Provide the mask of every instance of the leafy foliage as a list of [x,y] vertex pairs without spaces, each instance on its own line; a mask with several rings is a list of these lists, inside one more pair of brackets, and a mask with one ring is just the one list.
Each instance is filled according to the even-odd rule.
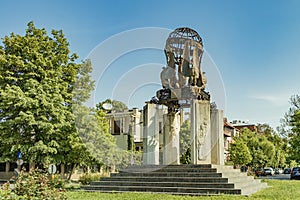
[[36,169],[29,172],[21,171],[20,175],[16,181],[14,185],[14,189],[13,190],[7,182],[3,187],[0,193],[0,198],[9,199],[18,199],[27,200],[37,199],[60,200],[64,200],[68,198],[65,193],[65,189],[60,186],[64,185],[62,180],[56,177],[53,180],[49,179],[49,175],[38,169]]
[[94,90],[95,80],[94,82],[91,78],[92,68],[92,64],[90,60],[88,59],[87,59],[80,65],[77,76],[76,75],[76,80],[74,84],[73,97],[73,104],[81,105],[85,102],[90,98],[90,93]]
[[238,165],[242,166],[245,165],[246,165],[251,162],[252,158],[251,154],[246,144],[241,140],[237,140],[235,143],[231,144],[230,148],[229,149],[230,154],[230,158],[233,162],[235,166]]
[[[52,35],[48,36],[46,30],[37,28],[30,21],[24,36],[12,34],[3,38],[3,45],[0,49],[0,136],[0,160],[4,161],[15,160],[18,151],[22,151],[22,159],[28,162],[42,163],[46,168],[50,163],[64,163],[73,165],[69,178],[77,165],[88,165],[92,163],[115,163],[117,151],[114,139],[108,132],[108,124],[104,120],[100,124],[94,110],[83,105],[88,99],[95,83],[91,79],[92,66],[90,60],[86,60],[79,64],[75,63],[76,54],[70,54],[68,42],[61,31],[52,30]],[[116,102],[116,109],[121,104]]]
[[[109,132],[109,126],[108,122],[106,118],[106,114],[103,109],[97,110],[89,108],[82,104],[90,97],[90,93],[94,87],[94,81],[91,80],[90,75],[92,71],[91,62],[88,60],[83,62],[83,63],[79,69],[79,73],[76,80],[73,93],[74,95],[73,111],[75,116],[75,123],[78,135],[80,136],[82,143],[75,141],[73,149],[77,149],[77,151],[73,151],[74,155],[74,158],[80,154],[79,158],[75,163],[87,165],[95,163],[100,164],[104,164],[108,166],[114,166],[122,163],[125,156],[125,152],[124,152],[117,147],[115,139]],[[127,107],[126,105],[120,102],[114,101],[114,105],[121,105],[118,107]]]
[[294,160],[299,163],[300,163],[300,97],[299,95],[295,95],[290,98],[291,107],[288,112],[289,113],[286,113],[284,121],[285,121],[285,130],[289,133],[288,136],[290,146],[289,151],[290,156],[289,158],[290,160]]
[[116,146],[114,137],[110,134],[106,130],[102,128],[96,116],[91,111],[88,107],[80,106],[76,111],[76,124],[78,132],[83,143],[87,149],[91,158],[99,163],[103,163],[109,165],[113,163],[110,158],[114,156],[115,150],[114,152]]
[[93,181],[100,181],[101,175],[102,174],[94,174],[90,173],[86,173],[82,175],[79,178],[79,182],[84,185],[88,185]]
[[191,156],[190,141],[190,120],[185,120],[187,121],[184,121],[180,129],[179,137],[180,151],[180,163],[185,164],[190,164],[191,160]]
[[73,172],[77,165],[88,165],[96,161],[91,154],[88,148],[84,142],[82,137],[89,132],[89,125],[87,119],[92,113],[91,109],[83,105],[89,98],[91,92],[94,88],[94,81],[91,80],[92,65],[90,60],[86,60],[79,66],[78,73],[75,80],[74,87],[72,92],[73,96],[73,103],[72,108],[74,116],[74,123],[75,127],[71,134],[68,138],[68,142],[69,146],[66,147],[69,156],[65,159],[65,163],[69,163],[73,166],[71,172],[70,170],[69,179],[70,179]]
[[[120,149],[116,144],[115,138],[109,133],[109,126],[107,118],[106,120],[106,115],[108,111],[106,110],[102,107],[104,103],[108,103],[112,105],[112,111],[115,112],[123,112],[123,111],[128,109],[126,105],[122,102],[114,100],[107,99],[106,101],[100,102],[96,105],[96,117],[103,133],[103,134],[107,136],[106,138],[109,138],[109,141],[103,143],[101,147],[95,150],[95,152],[99,151],[99,149],[104,149],[96,154],[98,158],[99,159],[105,164],[109,166],[115,166],[118,168],[123,168],[130,164],[132,159],[134,160],[134,164],[137,165],[141,164],[141,161],[142,157],[141,153],[134,150],[132,152],[133,147],[131,148],[131,143],[130,141],[134,138],[128,137],[129,141],[128,142],[130,145],[128,145],[128,151]],[[100,145],[102,144],[97,144]]]
[[[232,144],[232,147],[230,147],[230,153],[232,154],[230,158],[235,164],[247,164],[253,167],[258,168],[256,167],[274,166],[274,163],[278,163],[279,161],[275,159],[276,152],[274,144],[270,140],[275,136],[266,134],[262,133],[264,132],[257,133],[246,128],[241,130],[240,134],[241,136],[234,139],[236,144]],[[249,150],[250,155],[251,156],[247,155]]]
[[22,151],[23,159],[32,162],[48,164],[51,162],[59,162],[63,159],[66,152],[62,152],[73,129],[72,98],[72,92],[79,65],[74,62],[77,57],[75,54],[70,55],[69,44],[61,31],[52,30],[52,37],[48,36],[45,29],[39,29],[34,26],[33,22],[29,22],[24,36],[12,34],[3,38],[3,47],[0,48],[0,121],[0,137],[5,139],[0,142],[0,149],[2,153],[1,160],[15,159],[18,150]]

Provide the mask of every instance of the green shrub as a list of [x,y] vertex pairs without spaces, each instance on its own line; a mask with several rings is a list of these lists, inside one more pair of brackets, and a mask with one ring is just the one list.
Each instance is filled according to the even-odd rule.
[[48,175],[44,172],[40,170],[36,169],[29,172],[21,171],[19,176],[15,183],[13,188],[11,188],[9,183],[4,184],[0,193],[0,199],[13,199],[32,200],[36,200],[40,199],[47,200],[64,200],[68,198],[65,193],[65,189],[60,187],[62,184],[60,179],[58,178],[50,180]]
[[21,196],[20,198],[17,194],[14,193],[10,187],[10,185],[8,181],[7,183],[5,183],[2,187],[2,189],[0,189],[0,199],[3,200],[1,199],[6,200],[21,200]]
[[101,177],[101,174],[96,173],[98,174],[96,174],[87,173],[83,174],[83,175],[79,177],[79,182],[84,185],[88,185],[93,181],[99,181]]
[[80,188],[80,184],[78,183],[70,183],[68,184],[67,184],[65,188],[67,191],[72,191],[81,189]]
[[52,187],[62,190],[60,189],[65,189],[66,186],[65,181],[66,180],[64,180],[59,176],[61,175],[54,175],[52,176],[51,176],[50,180],[50,184]]

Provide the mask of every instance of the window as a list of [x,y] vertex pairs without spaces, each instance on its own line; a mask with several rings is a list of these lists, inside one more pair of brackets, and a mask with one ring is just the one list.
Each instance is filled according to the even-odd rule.
[[5,172],[6,168],[6,163],[0,163],[0,170],[1,172]]
[[120,135],[121,131],[120,126],[120,120],[114,120],[114,130],[113,134],[116,135]]

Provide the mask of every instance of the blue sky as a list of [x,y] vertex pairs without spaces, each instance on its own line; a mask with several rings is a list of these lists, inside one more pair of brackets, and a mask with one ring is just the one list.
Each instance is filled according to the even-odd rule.
[[[210,56],[212,61],[219,72],[225,89],[225,107],[221,106],[229,120],[239,119],[248,120],[253,123],[268,123],[275,127],[279,124],[280,119],[289,108],[289,99],[291,95],[300,93],[300,83],[299,79],[300,71],[300,1],[295,0],[279,1],[264,0],[250,1],[243,0],[209,1],[200,0],[182,1],[149,1],[144,0],[130,1],[118,1],[114,0],[100,1],[60,1],[56,0],[48,1],[20,1],[2,0],[0,16],[0,38],[13,32],[23,34],[27,23],[33,20],[38,28],[45,27],[50,33],[50,29],[62,29],[70,44],[71,51],[77,53],[81,59],[87,58],[95,48],[112,36],[132,29],[148,27],[159,27],[172,30],[178,27],[187,26],[197,31],[203,39],[205,50]],[[122,85],[119,90],[125,92],[126,88],[124,73],[138,72],[139,66],[150,71],[145,75],[144,69],[141,77],[144,81],[150,79],[151,74],[165,63],[163,52],[155,49],[128,53],[115,60],[99,82],[95,96],[95,102],[111,97],[110,90],[118,85]],[[130,102],[139,107],[152,96],[158,87],[157,80],[153,79],[152,83],[140,88],[135,92],[129,91],[135,101]],[[157,63],[151,66],[147,68],[148,63]],[[147,91],[149,96],[141,97]],[[211,84],[216,80],[208,80]],[[139,95],[138,90],[144,90]]]

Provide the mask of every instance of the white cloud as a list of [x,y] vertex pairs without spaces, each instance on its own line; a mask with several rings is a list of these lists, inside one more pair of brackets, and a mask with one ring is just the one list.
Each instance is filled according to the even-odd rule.
[[284,106],[289,104],[289,100],[291,95],[289,94],[269,95],[271,94],[259,94],[257,95],[252,95],[249,97],[256,99],[266,101],[266,102],[271,103],[276,106]]

